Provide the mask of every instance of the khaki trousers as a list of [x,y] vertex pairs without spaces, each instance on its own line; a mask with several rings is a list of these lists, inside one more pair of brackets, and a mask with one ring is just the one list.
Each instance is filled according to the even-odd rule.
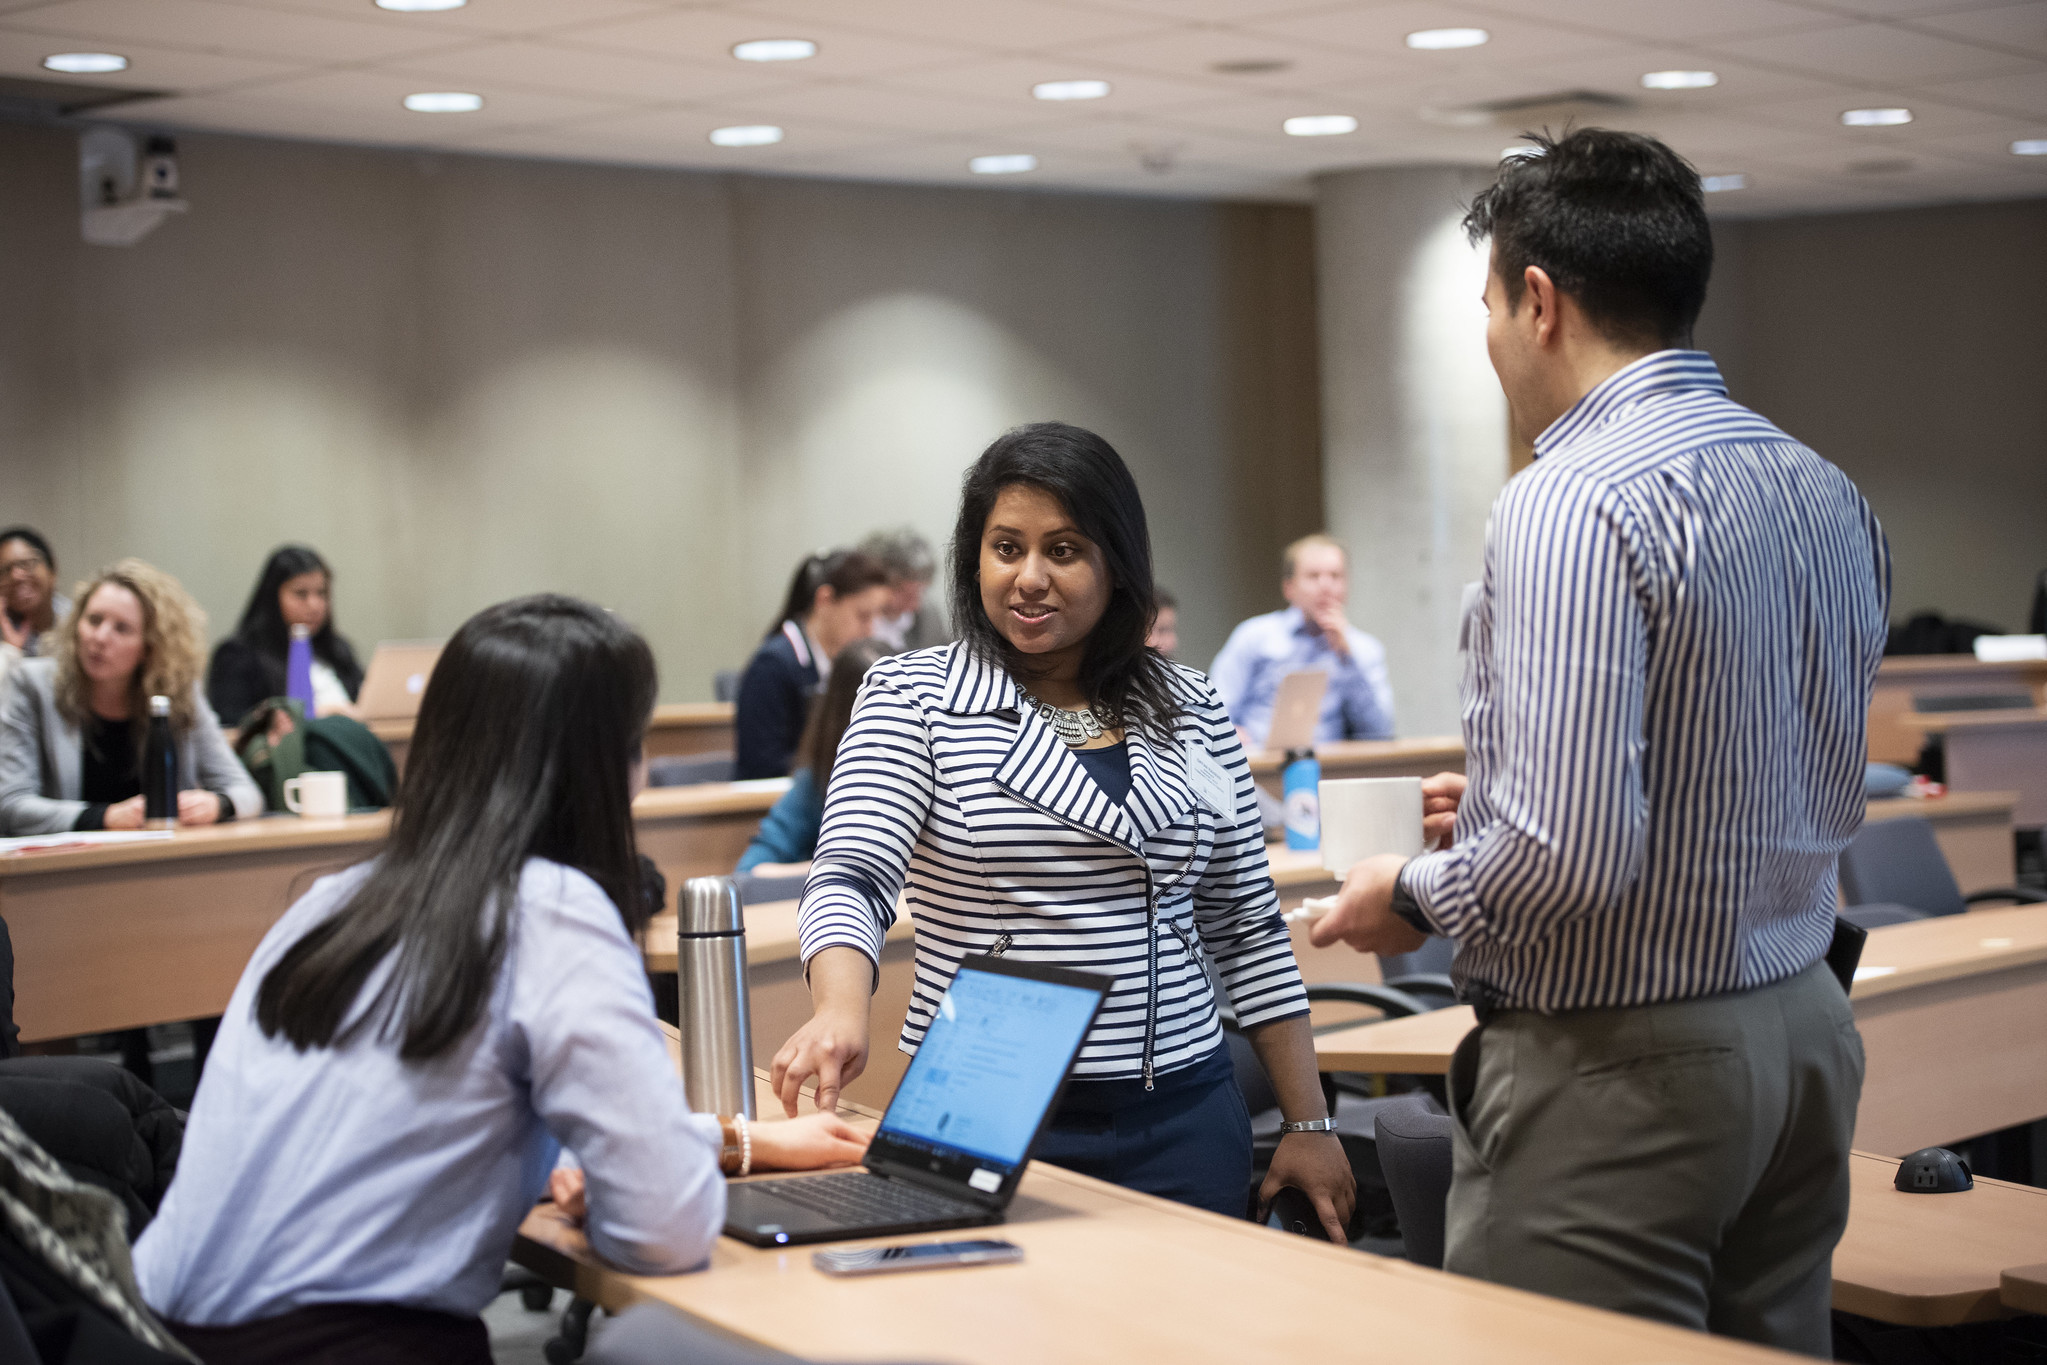
[[1451,1271],[1579,1302],[1830,1358],[1830,1266],[1849,1208],[1848,1157],[1865,1062],[1846,994],[1822,963],[1791,978],[1756,990],[1704,999],[1546,1016],[1502,1011],[1466,1038],[1451,1066],[1450,1087],[1456,1126],[1445,1265]]

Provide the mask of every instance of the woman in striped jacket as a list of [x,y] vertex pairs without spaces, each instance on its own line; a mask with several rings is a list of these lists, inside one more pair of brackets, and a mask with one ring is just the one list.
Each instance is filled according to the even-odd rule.
[[1335,1241],[1355,1202],[1351,1170],[1325,1116],[1304,992],[1267,865],[1247,759],[1208,680],[1144,647],[1155,604],[1148,533],[1138,489],[1120,458],[1098,435],[1045,422],[1000,437],[967,474],[951,557],[957,643],[885,659],[871,669],[831,774],[820,841],[800,909],[800,933],[815,1015],[775,1056],[774,1079],[792,1113],[799,1085],[815,1077],[822,1106],[865,1067],[869,1011],[882,942],[904,891],[916,925],[916,983],[899,1046],[914,1052],[963,956],[1000,953],[1113,977],[1114,989],[1077,1059],[1067,1092],[1033,1155],[1129,1186],[1239,1217],[1246,1211],[1251,1155],[1248,1119],[1234,1083],[1207,964],[1211,963],[1276,1088],[1288,1123],[1259,1202],[1289,1184],[1310,1195]]

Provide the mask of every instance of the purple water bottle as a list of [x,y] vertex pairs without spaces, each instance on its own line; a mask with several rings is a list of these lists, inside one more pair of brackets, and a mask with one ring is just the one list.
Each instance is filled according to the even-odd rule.
[[309,718],[313,714],[315,705],[312,675],[313,654],[309,628],[303,624],[291,625],[291,637],[287,659],[286,697],[301,701]]

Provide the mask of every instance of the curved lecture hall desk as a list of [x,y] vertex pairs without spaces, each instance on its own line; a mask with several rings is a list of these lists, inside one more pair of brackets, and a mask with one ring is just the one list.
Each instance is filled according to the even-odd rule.
[[[31,1042],[218,1015],[261,936],[314,878],[364,858],[387,830],[388,815],[380,812],[324,821],[278,816],[176,832],[165,840],[0,854],[0,917],[7,922],[16,957],[15,1016],[23,1041]],[[648,790],[633,804],[639,847],[659,864],[672,889],[685,877],[730,872],[769,806],[787,787],[786,779]]]
[[[647,758],[680,757],[734,750],[733,718],[734,706],[728,702],[678,703],[656,706],[644,744]],[[369,728],[383,741],[402,772],[415,723],[407,719],[370,722]]]
[[[1128,1365],[1139,1360],[1221,1365],[1273,1360],[1360,1360],[1417,1365],[1621,1365],[1791,1361],[1793,1357],[1336,1247],[1168,1202],[1041,1163],[1030,1165],[1005,1223],[971,1232],[1017,1242],[1026,1254],[1019,1264],[836,1280],[813,1269],[808,1246],[776,1251],[720,1238],[705,1269],[679,1276],[632,1276],[605,1268],[591,1256],[581,1233],[548,1205],[534,1210],[522,1227],[514,1258],[553,1283],[617,1310],[641,1301],[658,1301],[726,1332],[811,1359],[953,1362],[957,1365]],[[845,1107],[841,1113],[857,1123],[872,1123],[875,1111]],[[759,1111],[778,1114],[780,1104],[760,1085]],[[913,1240],[944,1240],[968,1234],[942,1231]]]

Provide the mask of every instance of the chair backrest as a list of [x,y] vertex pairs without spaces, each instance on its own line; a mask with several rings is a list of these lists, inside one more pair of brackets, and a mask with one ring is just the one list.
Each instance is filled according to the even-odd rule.
[[1412,1262],[1434,1268],[1442,1267],[1446,1236],[1446,1208],[1452,1173],[1452,1120],[1417,1098],[1413,1104],[1387,1105],[1377,1113],[1374,1126],[1378,1158],[1401,1230],[1405,1255]]
[[741,670],[726,669],[715,672],[713,683],[714,699],[719,702],[736,702],[742,674]]
[[1279,1103],[1275,1090],[1248,1038],[1238,1029],[1231,1027],[1225,1029],[1225,1042],[1230,1051],[1235,1082],[1244,1100],[1247,1112],[1255,1116],[1278,1107]]
[[736,768],[734,755],[731,750],[693,755],[660,757],[650,760],[647,771],[647,782],[650,787],[671,787],[733,781]]
[[1455,952],[1454,941],[1440,936],[1431,936],[1421,947],[1407,954],[1379,954],[1379,963],[1383,980],[1391,980],[1399,977],[1422,974],[1446,974],[1450,972]]
[[1941,695],[1915,695],[1913,699],[1914,711],[1921,713],[1937,713],[1991,711],[2014,709],[2032,710],[2036,705],[2033,695],[2025,689],[1990,693]]
[[1840,857],[1841,886],[1845,903],[1858,906],[1885,903],[1905,906],[1935,916],[1963,913],[1967,905],[1941,850],[1930,822],[1917,816],[1891,819],[1866,821]]

